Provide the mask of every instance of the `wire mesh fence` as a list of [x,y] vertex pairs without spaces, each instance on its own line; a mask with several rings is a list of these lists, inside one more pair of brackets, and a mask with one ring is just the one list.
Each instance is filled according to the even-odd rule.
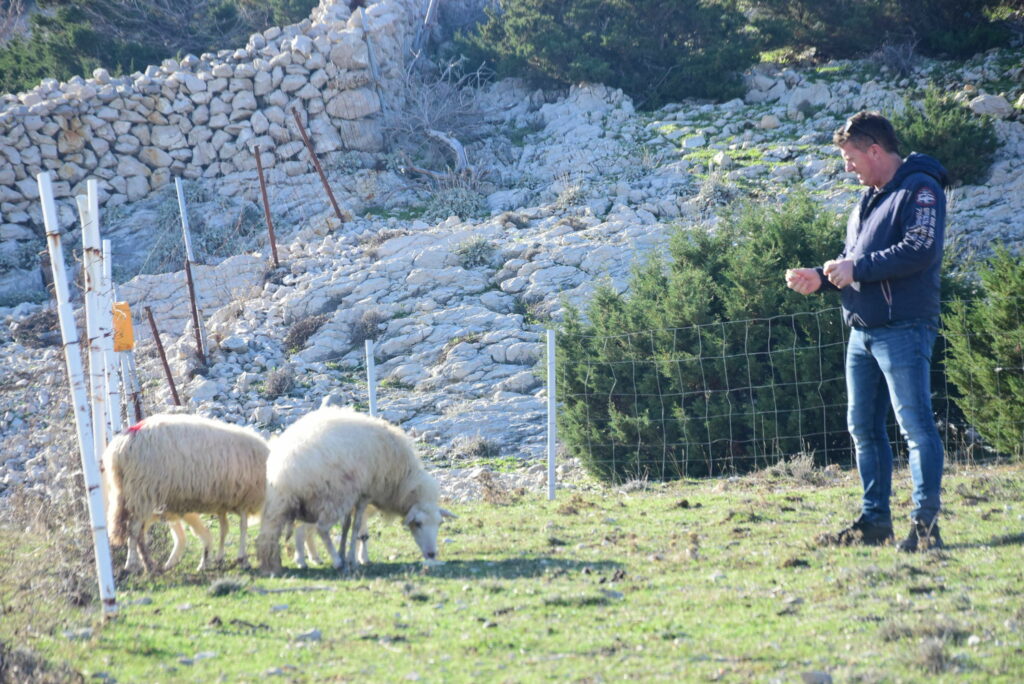
[[[596,472],[614,480],[638,478],[664,479],[750,471],[801,454],[812,454],[817,464],[852,464],[854,457],[846,422],[845,352],[847,332],[838,307],[824,310],[760,319],[717,322],[685,328],[652,330],[601,337],[563,336],[559,343],[560,434],[570,453],[583,459]],[[943,365],[948,340],[941,337],[934,350],[931,383],[934,414],[950,461],[972,460],[979,452],[977,434],[968,426],[956,402],[958,391],[947,380]],[[905,463],[906,449],[893,416],[888,424],[898,460]],[[983,391],[1000,392],[994,386]]]

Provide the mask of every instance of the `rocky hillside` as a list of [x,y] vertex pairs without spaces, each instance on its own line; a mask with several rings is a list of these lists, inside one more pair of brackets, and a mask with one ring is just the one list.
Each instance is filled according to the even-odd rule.
[[[842,62],[803,72],[765,68],[749,75],[749,95],[723,104],[679,103],[652,113],[637,113],[623,93],[585,84],[562,94],[529,91],[513,80],[494,84],[475,94],[481,133],[466,145],[474,176],[433,187],[381,164],[337,176],[338,198],[357,218],[341,224],[327,211],[314,215],[309,208],[323,206],[322,188],[314,175],[297,176],[298,199],[279,224],[281,269],[270,269],[268,251],[238,255],[197,269],[213,354],[207,371],[197,373],[181,272],[139,275],[120,286],[137,315],[149,305],[158,318],[180,392],[191,410],[275,433],[330,395],[337,401],[366,406],[363,340],[375,338],[380,413],[415,434],[453,499],[480,494],[482,483],[461,469],[483,457],[524,464],[505,484],[539,486],[545,439],[545,400],[541,369],[543,331],[559,320],[566,303],[582,305],[602,281],[625,289],[633,262],[663,247],[673,227],[713,221],[726,202],[746,198],[770,200],[803,188],[820,200],[824,210],[846,213],[859,189],[843,171],[830,140],[833,129],[859,108],[900,108],[907,86],[934,83],[995,117],[1001,145],[988,184],[955,189],[949,218],[951,239],[979,252],[997,241],[1020,246],[1024,203],[1024,129],[1012,104],[1022,89],[1019,55],[993,52],[966,64],[922,63],[908,80],[894,81],[870,62]],[[25,303],[0,311],[0,491],[19,483],[45,488],[77,473],[78,462],[61,347],[54,343],[47,305]],[[171,195],[130,205],[109,230],[127,259],[142,262],[153,244],[153,202],[173,203]],[[148,411],[164,410],[170,399],[149,333],[137,322],[139,367]],[[208,196],[254,197],[251,176],[233,175],[205,182]]]

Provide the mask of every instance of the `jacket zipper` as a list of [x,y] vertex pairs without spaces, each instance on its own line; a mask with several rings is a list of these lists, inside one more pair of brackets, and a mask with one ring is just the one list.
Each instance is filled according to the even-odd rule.
[[888,306],[888,322],[892,322],[892,314],[893,298],[890,280],[883,280],[881,283],[881,291]]

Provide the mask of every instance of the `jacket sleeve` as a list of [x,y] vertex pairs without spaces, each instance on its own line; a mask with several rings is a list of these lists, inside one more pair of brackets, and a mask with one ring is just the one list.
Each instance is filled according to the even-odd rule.
[[854,280],[864,282],[897,279],[909,276],[932,265],[941,256],[944,234],[945,212],[945,196],[934,180],[921,178],[910,185],[895,219],[898,223],[894,232],[899,238],[894,244],[884,249],[867,253],[854,262]]
[[[839,291],[839,289],[830,282],[823,272],[823,267],[819,266],[814,269],[819,277],[821,282],[821,287],[815,292],[822,293],[829,291]],[[837,260],[844,258],[845,252],[844,249],[844,254],[837,257]]]

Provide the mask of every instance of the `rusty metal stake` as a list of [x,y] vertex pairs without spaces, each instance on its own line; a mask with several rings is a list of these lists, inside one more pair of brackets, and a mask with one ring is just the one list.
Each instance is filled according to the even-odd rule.
[[184,265],[189,293],[191,309],[197,348],[197,354],[203,366],[207,367],[207,362],[203,347],[201,330],[196,297],[195,289],[190,260],[186,257]]
[[292,107],[292,112],[299,131],[309,153],[315,168],[317,171],[334,210],[340,222],[344,222],[343,216],[327,180],[326,176],[316,155],[311,142],[301,122],[297,107]]
[[275,269],[279,267],[279,262],[274,229],[263,170],[261,158],[261,149],[259,145],[255,145],[255,155],[266,221],[268,226],[269,238],[272,251],[273,260]]
[[181,406],[181,402],[176,389],[159,333],[153,314],[150,307],[146,306],[145,308],[148,318],[153,336],[159,353],[174,402],[175,406]]
[[135,423],[139,422],[143,419],[144,415],[141,398],[141,389],[138,378],[134,355],[134,350],[129,350],[126,354],[124,366],[126,373],[131,389],[130,393],[134,407]]

